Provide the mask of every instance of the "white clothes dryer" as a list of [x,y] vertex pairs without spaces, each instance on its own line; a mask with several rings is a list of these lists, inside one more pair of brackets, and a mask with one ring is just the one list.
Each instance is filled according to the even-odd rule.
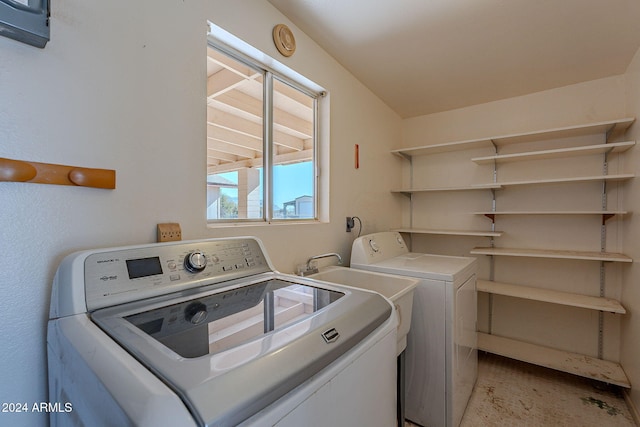
[[53,285],[47,339],[49,371],[49,399],[70,410],[51,414],[51,427],[66,426],[203,426],[284,427],[338,425],[365,425],[388,427],[396,422],[396,318],[392,304],[378,294],[275,272],[259,240],[248,238],[213,239],[90,250],[68,255],[58,268]]
[[353,242],[351,257],[351,268],[361,269],[422,279],[414,290],[414,302],[410,329],[407,340],[405,376],[405,417],[414,423],[424,426],[438,426],[455,427],[459,425],[477,377],[477,300],[476,281],[477,259],[469,257],[454,257],[410,252],[402,236],[396,232],[382,232],[359,237]]

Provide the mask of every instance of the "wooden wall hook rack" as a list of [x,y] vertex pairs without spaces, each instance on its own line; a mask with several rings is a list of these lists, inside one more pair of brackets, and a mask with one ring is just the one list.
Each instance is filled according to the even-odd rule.
[[115,170],[89,168],[43,163],[23,161],[4,158],[0,158],[0,181],[15,182],[24,182],[44,184],[67,185],[108,189],[115,189]]

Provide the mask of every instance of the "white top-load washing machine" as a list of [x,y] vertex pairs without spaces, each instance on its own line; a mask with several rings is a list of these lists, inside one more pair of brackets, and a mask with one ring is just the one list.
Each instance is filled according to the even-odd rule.
[[353,242],[351,257],[351,267],[361,269],[412,277],[421,279],[414,291],[414,302],[406,352],[406,395],[405,414],[407,419],[420,425],[458,427],[477,377],[477,334],[476,330],[477,312],[476,274],[477,264],[476,258],[444,256],[410,252],[401,235],[396,232],[382,232],[359,237]]
[[65,409],[51,414],[51,426],[276,426],[362,425],[388,427],[396,422],[396,318],[391,304],[378,294],[275,272],[259,240],[248,237],[156,244],[85,251],[67,256],[59,266],[53,285],[47,339],[50,401]]

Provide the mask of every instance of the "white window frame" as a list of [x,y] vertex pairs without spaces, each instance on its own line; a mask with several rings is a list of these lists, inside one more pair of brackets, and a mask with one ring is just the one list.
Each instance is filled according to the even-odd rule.
[[[329,95],[322,87],[251,46],[209,21],[209,31],[207,39],[208,45],[240,62],[264,72],[263,127],[263,213],[262,218],[207,219],[208,226],[216,227],[223,226],[310,223],[329,222],[329,184],[328,168],[329,152],[328,132],[329,122]],[[314,137],[313,157],[314,189],[314,218],[295,219],[273,218],[273,159],[272,155],[273,141],[272,99],[274,78],[296,89],[314,99]]]

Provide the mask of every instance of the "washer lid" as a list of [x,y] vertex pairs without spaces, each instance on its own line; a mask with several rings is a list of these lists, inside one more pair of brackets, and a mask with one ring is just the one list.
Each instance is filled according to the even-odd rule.
[[[304,286],[306,280],[270,272],[251,281],[238,279],[223,289],[204,289],[200,292],[181,293],[99,310],[92,314],[92,319],[120,344],[169,385],[181,397],[201,426],[234,426],[266,407],[320,371],[359,343],[391,317],[392,309],[388,301],[378,294],[328,285],[320,287]],[[276,318],[278,311],[277,298],[289,298],[290,302],[283,302],[285,316],[282,324],[274,323],[272,331],[265,331],[271,311]],[[234,333],[221,334],[218,325],[225,322],[229,333],[243,323],[255,321],[240,314],[247,310],[256,312],[258,322]],[[291,298],[304,300],[310,306],[295,313],[287,309],[292,307]],[[299,292],[303,290],[299,296],[286,295]]]
[[352,263],[351,267],[381,272],[413,277],[447,281],[455,281],[459,278],[467,275],[466,271],[475,267],[477,260],[471,257],[460,257],[426,254],[409,252],[404,255],[398,256],[371,264],[356,264]]

